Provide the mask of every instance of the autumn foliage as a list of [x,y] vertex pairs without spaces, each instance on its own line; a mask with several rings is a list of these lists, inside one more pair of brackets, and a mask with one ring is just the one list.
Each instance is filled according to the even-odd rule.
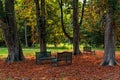
[[[62,62],[57,67],[53,66],[51,66],[50,61],[45,61],[44,60],[43,65],[37,65],[35,62],[35,56],[32,56],[26,57],[26,61],[24,62],[10,63],[6,63],[2,60],[4,59],[0,59],[0,80],[120,80],[120,66],[117,65],[113,67],[105,66],[100,66],[101,61],[103,58],[103,51],[96,51],[96,55],[84,54],[76,56],[73,56],[73,58],[72,65],[67,65]],[[119,63],[120,61],[120,52],[116,52],[116,58]]]

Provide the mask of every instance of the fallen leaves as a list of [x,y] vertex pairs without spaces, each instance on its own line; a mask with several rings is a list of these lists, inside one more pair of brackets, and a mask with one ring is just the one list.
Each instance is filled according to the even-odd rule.
[[[30,56],[28,59],[27,57],[25,62],[10,63],[10,64],[5,63],[3,60],[0,60],[0,80],[10,79],[17,80],[120,80],[120,66],[108,67],[110,66],[102,66],[104,67],[99,66],[100,63],[103,57],[103,51],[96,51],[96,55],[82,54],[84,55],[73,56],[73,58],[72,65],[65,65],[61,63],[58,67],[55,67],[51,66],[50,61],[45,61],[43,65],[37,65],[35,62],[35,56]],[[117,61],[120,62],[120,52],[117,52],[116,57]]]

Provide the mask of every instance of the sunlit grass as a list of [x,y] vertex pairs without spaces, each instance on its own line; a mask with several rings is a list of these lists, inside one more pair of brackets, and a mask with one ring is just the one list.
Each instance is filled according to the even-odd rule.
[[4,54],[8,53],[7,49],[5,48],[0,48],[0,55],[6,55]]
[[[65,45],[61,44],[56,47],[53,46],[55,45],[47,45],[47,51],[51,51],[53,53],[61,52],[62,51],[71,50],[71,45]],[[23,48],[23,52],[24,56],[35,56],[35,52],[39,52],[40,50],[40,48],[36,47],[32,47],[34,48]],[[7,57],[8,53],[8,52],[7,48],[0,48],[0,58],[5,57]]]
[[[47,51],[51,51],[53,54],[58,52],[67,51],[71,51],[73,49],[73,45],[71,44],[64,44],[62,43],[56,46],[58,47],[56,47],[52,44],[47,44]],[[24,56],[35,56],[35,52],[39,52],[40,50],[40,48],[38,47],[34,47],[30,48],[23,48],[23,52]],[[3,57],[7,57],[8,53],[7,48],[0,48],[0,58]],[[104,49],[98,48],[92,48],[95,50],[102,50]],[[84,45],[80,45],[80,50],[82,50],[83,46]],[[117,48],[117,50],[118,50],[118,49]]]

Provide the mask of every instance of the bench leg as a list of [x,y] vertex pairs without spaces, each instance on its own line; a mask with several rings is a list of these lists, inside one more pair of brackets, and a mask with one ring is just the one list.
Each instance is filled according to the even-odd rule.
[[36,64],[42,64],[42,60],[36,60]]
[[51,65],[54,66],[58,66],[58,62],[51,62]]
[[38,60],[36,58],[36,64],[38,64]]
[[94,56],[95,55],[95,51],[93,51]]
[[56,59],[52,59],[54,60],[51,60],[51,65],[54,66],[58,66],[58,61]]

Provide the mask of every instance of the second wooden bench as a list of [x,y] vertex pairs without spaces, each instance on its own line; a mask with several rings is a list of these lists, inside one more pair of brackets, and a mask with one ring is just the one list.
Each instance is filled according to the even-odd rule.
[[92,50],[92,48],[87,46],[88,47],[83,47],[83,53],[91,53],[95,55],[95,50]]
[[57,64],[61,61],[65,61],[67,65],[68,64],[72,64],[72,52],[60,52],[62,53],[57,53],[57,54],[55,59],[51,59],[52,66],[53,65],[59,65]]

